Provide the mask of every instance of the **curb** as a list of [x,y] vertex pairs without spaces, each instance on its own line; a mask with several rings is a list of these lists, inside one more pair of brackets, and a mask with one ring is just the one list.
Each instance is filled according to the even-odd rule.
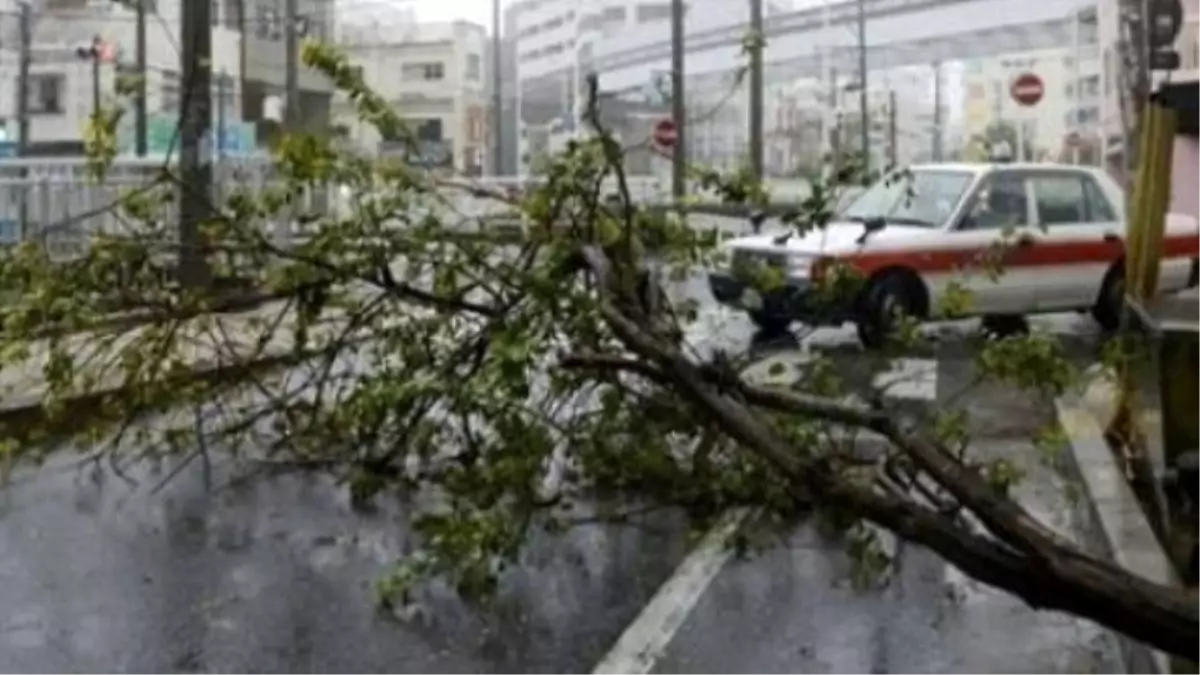
[[[1067,479],[1082,487],[1082,525],[1086,534],[1084,544],[1091,551],[1155,583],[1170,584],[1178,582],[1171,562],[1158,540],[1103,435],[1103,428],[1094,411],[1086,405],[1088,400],[1103,400],[1111,386],[1108,382],[1097,381],[1090,384],[1080,394],[1069,394],[1055,401],[1056,412],[1061,426],[1069,440],[1069,451],[1064,453],[1061,467]],[[1114,631],[1126,673],[1172,673],[1169,656]],[[1087,377],[1098,379],[1094,366]]]
[[256,291],[222,298],[204,312],[195,312],[170,316],[150,310],[129,310],[115,311],[100,318],[90,325],[68,329],[51,322],[33,331],[31,337],[38,339],[47,339],[88,332],[122,331],[160,320],[171,319],[175,320],[195,318],[205,314],[223,315],[243,312],[255,309],[265,304],[287,298],[287,295]]
[[[288,349],[272,349],[256,355],[251,359],[228,362],[219,358],[201,358],[190,365],[191,375],[197,380],[224,385],[242,383],[247,376],[296,366],[326,352],[320,346],[302,350]],[[41,399],[28,399],[0,409],[0,438],[7,438],[34,445],[45,445],[59,439],[42,437],[29,438],[29,430],[36,429],[45,421],[47,412]],[[87,392],[81,392],[64,400],[67,416],[79,425],[103,417],[105,399],[128,391],[128,384],[103,384]],[[176,402],[167,401],[160,405],[153,404],[133,412],[132,419],[164,411]],[[342,347],[349,348],[369,342],[374,336],[368,334],[348,337]]]

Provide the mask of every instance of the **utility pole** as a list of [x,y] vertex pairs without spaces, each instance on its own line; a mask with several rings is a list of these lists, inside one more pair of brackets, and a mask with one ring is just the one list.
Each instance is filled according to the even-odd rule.
[[933,64],[934,84],[934,98],[933,127],[931,135],[932,142],[931,153],[933,162],[942,162],[943,156],[942,106],[942,86],[941,63],[936,60]]
[[672,193],[677,203],[685,196],[686,186],[687,129],[686,124],[684,29],[685,7],[684,0],[672,0],[671,10],[672,115],[676,131],[676,137],[673,150]]
[[299,112],[299,43],[298,26],[299,16],[297,0],[286,0],[285,7],[285,45],[286,53],[284,131],[292,133],[298,131],[300,117]]
[[217,104],[217,127],[215,138],[216,154],[218,161],[223,160],[225,152],[225,146],[227,127],[227,113],[226,109],[229,98],[228,84],[229,78],[227,72],[223,70],[218,74],[216,84]]
[[760,183],[764,177],[764,132],[763,128],[764,104],[763,42],[764,38],[763,25],[763,0],[750,0],[750,27],[753,41],[750,55],[749,86],[750,90],[749,103],[749,132],[750,166],[753,178]]
[[147,153],[147,90],[146,86],[147,68],[147,47],[146,4],[151,0],[136,0],[135,51],[137,81],[135,103],[135,151],[137,156],[144,157]]
[[180,70],[184,89],[181,100],[185,103],[180,113],[180,238],[179,281],[184,288],[203,289],[210,285],[211,275],[199,227],[210,211],[213,179],[210,127],[212,102],[212,80],[211,3],[207,0],[183,0],[180,33],[182,39],[181,62]]
[[[29,110],[29,100],[32,36],[32,0],[24,0],[19,7],[19,48],[18,77],[15,106],[17,117],[17,155],[23,158],[29,154],[30,137]],[[19,205],[19,224],[21,241],[25,241],[28,235],[28,199],[29,185],[27,181],[22,181],[21,197]],[[23,161],[20,173],[23,179],[27,178],[28,172]]]
[[91,116],[93,121],[97,120],[101,109],[101,90],[100,83],[102,50],[107,49],[100,35],[96,35],[89,46],[76,48],[76,54],[80,59],[89,61],[91,66],[92,111]]
[[897,164],[898,160],[897,133],[897,98],[895,90],[889,90],[888,99],[888,133],[889,143],[888,147],[890,168],[894,168]]
[[101,109],[101,68],[99,55],[94,51],[91,58],[92,98],[92,114],[93,120],[98,120]]
[[833,111],[828,137],[831,160],[831,173],[835,178],[840,174],[842,166],[842,128],[841,99],[838,84],[838,70],[832,66],[829,71],[829,80],[828,105]]
[[492,116],[493,168],[495,176],[502,176],[504,171],[503,110],[504,99],[502,89],[503,84],[502,69],[502,63],[503,53],[501,31],[502,25],[502,15],[501,0],[492,0],[492,31],[493,35],[492,52],[492,76],[493,98],[492,104],[493,110]]
[[19,6],[19,33],[18,80],[16,89],[16,99],[14,108],[17,115],[17,154],[22,157],[28,155],[29,139],[29,97],[32,38],[32,15],[31,0],[23,0]]
[[869,138],[870,128],[870,118],[868,94],[868,63],[867,56],[865,0],[857,0],[857,23],[859,74],[860,126],[863,177],[866,181],[870,170]]

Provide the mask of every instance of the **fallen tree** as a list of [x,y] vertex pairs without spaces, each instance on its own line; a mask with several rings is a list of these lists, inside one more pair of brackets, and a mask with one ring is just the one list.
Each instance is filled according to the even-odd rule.
[[[382,494],[433,495],[435,505],[415,519],[424,544],[379,585],[385,602],[402,602],[414,584],[431,575],[446,577],[466,594],[489,594],[533,527],[564,528],[585,507],[619,520],[629,502],[686,510],[700,527],[734,506],[758,509],[764,527],[786,525],[816,510],[851,529],[870,521],[931,550],[976,579],[1014,594],[1035,607],[1061,610],[1091,619],[1162,650],[1196,659],[1197,607],[1180,590],[1154,584],[1091,554],[1041,523],[1008,494],[1016,475],[1004,463],[974,457],[953,410],[936,419],[905,418],[878,401],[852,404],[834,381],[813,374],[784,386],[757,385],[743,376],[737,354],[696,355],[682,335],[696,308],[664,290],[663,277],[713,263],[721,256],[717,233],[697,233],[669,213],[648,213],[632,200],[622,168],[622,149],[599,124],[592,95],[592,134],[550,162],[543,183],[516,203],[527,224],[523,242],[509,246],[445,235],[456,228],[446,215],[445,183],[403,163],[358,155],[318,136],[287,137],[276,152],[281,182],[260,191],[240,190],[208,214],[203,250],[178,250],[215,266],[230,258],[261,274],[257,282],[285,302],[279,320],[255,324],[265,345],[277,331],[290,331],[306,363],[303,377],[286,379],[245,368],[239,385],[188,378],[181,365],[194,345],[179,328],[210,301],[207,289],[170,287],[146,250],[174,244],[144,190],[125,199],[130,231],[100,235],[69,282],[32,243],[7,252],[0,277],[20,290],[9,316],[88,316],[96,293],[120,279],[124,292],[170,310],[152,315],[136,337],[89,351],[89,365],[62,340],[33,332],[33,322],[12,321],[4,335],[6,359],[25,358],[32,343],[44,344],[46,392],[42,413],[0,448],[8,468],[43,457],[36,438],[74,436],[101,442],[89,458],[119,466],[166,454],[186,463],[216,438],[259,464],[335,473],[361,505]],[[988,343],[979,358],[982,375],[1051,396],[1071,385],[1071,370],[1049,337],[1030,335]],[[328,74],[384,139],[404,141],[403,124],[349,63],[328,48],[308,46],[305,62]],[[313,236],[294,247],[283,247],[264,233],[261,222],[295,206],[301,193],[343,184],[361,197],[346,214],[301,213]],[[183,418],[155,428],[171,443],[136,443],[128,434],[149,432],[138,416],[167,402],[182,408],[202,403],[221,412],[203,423]],[[95,389],[97,358],[125,384],[97,401],[107,412],[80,421],[64,402]],[[881,434],[890,443],[887,454],[866,462],[823,432],[831,425]],[[699,181],[733,203],[755,205],[766,197],[754,182],[698,170]],[[810,200],[783,220],[797,230],[824,226],[831,196],[818,187]],[[904,349],[920,339],[911,322],[900,321],[893,345]],[[346,330],[310,330],[333,313]],[[191,188],[164,172],[165,193]],[[852,278],[829,292],[853,292]],[[213,322],[212,343],[228,339]]]

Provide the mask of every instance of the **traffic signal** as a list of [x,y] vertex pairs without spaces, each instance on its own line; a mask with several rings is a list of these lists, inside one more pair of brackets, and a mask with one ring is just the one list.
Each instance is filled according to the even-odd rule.
[[1180,68],[1180,55],[1173,47],[1182,29],[1183,19],[1183,10],[1181,0],[1150,0],[1147,4],[1149,12],[1147,37],[1149,66],[1150,70],[1172,71]]

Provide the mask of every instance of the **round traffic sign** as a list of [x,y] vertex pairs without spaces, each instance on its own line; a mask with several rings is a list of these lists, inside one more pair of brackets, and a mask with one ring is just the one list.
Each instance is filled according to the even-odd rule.
[[1013,100],[1019,105],[1029,107],[1036,105],[1044,96],[1044,85],[1040,77],[1032,73],[1023,73],[1015,78],[1010,86],[1010,94]]
[[671,119],[662,119],[654,126],[653,139],[656,145],[665,148],[670,148],[674,146],[678,137],[678,131],[675,122]]

